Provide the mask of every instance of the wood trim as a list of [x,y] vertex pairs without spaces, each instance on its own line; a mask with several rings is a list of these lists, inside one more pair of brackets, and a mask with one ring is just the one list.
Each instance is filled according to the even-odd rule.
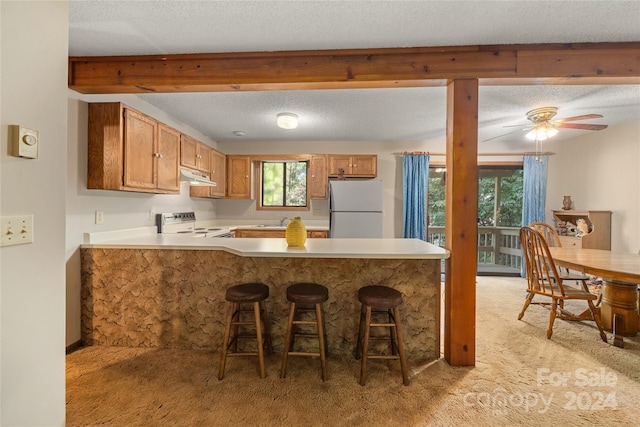
[[72,353],[78,350],[84,346],[82,340],[79,340],[67,346],[66,347],[66,353],[67,355]]
[[69,57],[68,83],[70,88],[84,94],[133,93],[209,92],[255,90],[288,90],[443,86],[451,79],[473,78],[482,80],[482,85],[521,84],[583,84],[640,83],[640,42],[588,43],[430,47],[335,50],[155,55],[95,57]]
[[312,156],[309,154],[252,154],[248,156],[252,162],[257,161],[286,161],[290,160],[301,161],[309,161]]

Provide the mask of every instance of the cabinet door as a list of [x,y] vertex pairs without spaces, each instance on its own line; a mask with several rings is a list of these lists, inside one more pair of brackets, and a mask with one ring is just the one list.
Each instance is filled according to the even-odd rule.
[[375,177],[377,174],[377,155],[359,155],[352,157],[352,174],[360,176],[371,176]]
[[158,131],[157,151],[158,155],[156,158],[157,164],[157,188],[169,191],[179,191],[180,187],[179,174],[179,158],[180,136],[179,132],[163,124],[159,124]]
[[222,153],[215,150],[211,150],[211,180],[217,184],[217,187],[211,187],[211,197],[219,197],[223,198],[225,195],[226,169],[226,156]]
[[324,155],[312,155],[309,164],[309,197],[312,199],[327,199],[327,194],[328,179],[327,176],[327,157]]
[[188,136],[189,135],[181,135],[180,150],[180,164],[185,167],[192,169],[198,169],[198,163],[197,159],[198,149],[198,141]]
[[347,155],[329,155],[329,175],[336,176],[340,174],[340,169],[342,169],[345,175],[351,174],[351,156]]
[[207,174],[210,174],[211,168],[211,157],[210,159],[212,149],[204,143],[198,142],[198,148],[196,156],[197,158],[197,169]]
[[155,168],[156,162],[156,148],[157,122],[141,114],[125,108],[124,145],[124,173],[123,182],[124,186],[146,189],[154,189],[156,186],[155,180],[156,174]]
[[227,155],[227,172],[226,193],[226,197],[231,198],[240,198],[251,199],[251,162],[249,156],[239,155]]

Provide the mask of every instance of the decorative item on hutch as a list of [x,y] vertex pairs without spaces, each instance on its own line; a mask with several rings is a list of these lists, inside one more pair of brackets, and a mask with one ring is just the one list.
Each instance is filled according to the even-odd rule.
[[572,203],[571,196],[563,196],[563,205],[562,209],[565,210],[570,210],[572,205]]
[[289,223],[286,229],[285,236],[286,241],[288,246],[297,247],[304,246],[307,238],[306,228],[300,217],[294,217]]

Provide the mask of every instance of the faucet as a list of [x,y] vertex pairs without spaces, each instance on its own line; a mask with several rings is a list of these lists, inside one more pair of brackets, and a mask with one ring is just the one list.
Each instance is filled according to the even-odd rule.
[[285,221],[289,218],[285,216],[286,217],[282,217],[280,220],[280,224],[278,225],[283,226],[284,226]]

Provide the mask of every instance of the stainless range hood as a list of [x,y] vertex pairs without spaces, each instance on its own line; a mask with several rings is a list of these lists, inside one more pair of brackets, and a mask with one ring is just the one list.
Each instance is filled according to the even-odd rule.
[[218,185],[216,184],[218,183],[210,181],[209,176],[206,175],[200,172],[189,170],[190,169],[180,168],[180,182],[187,182],[191,185],[198,186],[210,186],[214,187]]

